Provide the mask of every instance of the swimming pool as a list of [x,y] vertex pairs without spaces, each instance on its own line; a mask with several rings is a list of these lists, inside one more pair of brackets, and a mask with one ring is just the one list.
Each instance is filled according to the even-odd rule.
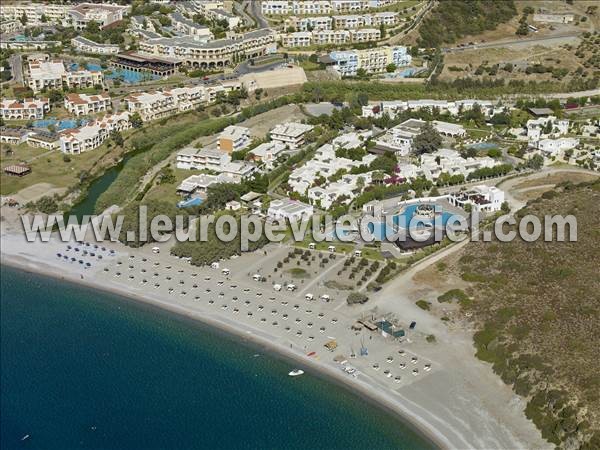
[[[134,84],[142,82],[160,79],[160,76],[152,74],[148,72],[137,72],[126,69],[116,69],[118,68],[103,69],[99,64],[91,63],[86,63],[85,66],[88,70],[95,71],[102,71],[104,74],[106,79],[119,80],[129,84]],[[79,70],[79,64],[73,62],[70,66],[70,70],[73,71]]]
[[203,199],[199,197],[195,197],[197,198],[192,198],[187,200],[183,200],[177,203],[177,207],[180,208],[185,208],[193,206],[199,206],[203,203]]
[[469,148],[473,148],[477,150],[488,150],[497,148],[497,146],[495,143],[487,142],[482,142],[480,143],[479,143],[468,145]]
[[[435,220],[425,218],[413,219],[414,214],[418,206],[423,205],[427,205],[427,203],[416,203],[405,207],[401,213],[392,217],[393,228],[394,227],[405,229],[409,228],[412,229],[425,228],[435,226],[443,226],[445,227],[448,221],[453,215],[448,212],[442,211],[441,219],[439,215]],[[385,220],[369,224],[368,228],[376,240],[385,240],[388,229],[388,225]],[[393,233],[393,229],[388,231],[391,236]]]
[[[55,127],[56,131],[59,131],[67,129],[77,128],[77,120],[73,119],[64,119],[60,120],[56,119],[46,119],[42,120],[37,120],[33,122],[34,128],[47,128],[51,126]],[[85,119],[80,119],[81,126],[89,122]]]

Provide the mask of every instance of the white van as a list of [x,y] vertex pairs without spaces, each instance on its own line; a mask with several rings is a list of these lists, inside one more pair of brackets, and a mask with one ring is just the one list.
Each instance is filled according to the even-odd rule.
[[310,293],[308,293],[305,295],[305,299],[308,301],[310,301],[314,300],[314,295]]
[[286,288],[289,291],[295,291],[296,287],[296,285],[294,284],[288,284]]
[[155,247],[152,248],[152,252],[156,254],[160,253],[160,248],[155,246]]
[[324,294],[320,296],[320,299],[326,302],[329,302],[331,299],[329,295],[328,294]]
[[230,270],[226,268],[223,268],[221,271],[223,275],[228,275],[230,274]]
[[258,273],[253,275],[253,280],[256,281],[260,281],[262,280],[262,276]]
[[211,264],[211,268],[214,269],[219,269],[220,266],[218,262],[214,262]]

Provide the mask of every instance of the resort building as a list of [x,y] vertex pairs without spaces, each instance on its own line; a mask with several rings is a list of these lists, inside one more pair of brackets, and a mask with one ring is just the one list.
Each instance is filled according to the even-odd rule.
[[536,142],[543,138],[560,136],[568,133],[569,129],[569,119],[558,119],[557,117],[550,115],[551,116],[541,117],[534,119],[528,120],[526,125],[527,131],[527,139],[531,142]]
[[76,116],[92,114],[101,112],[105,112],[112,107],[112,101],[110,96],[107,92],[103,92],[97,95],[77,94],[68,94],[65,96],[64,103],[65,109]]
[[183,37],[148,39],[139,43],[139,49],[141,53],[164,57],[173,58],[190,66],[205,69],[210,69],[228,66],[234,64],[235,62],[276,52],[276,31],[265,28],[241,34],[231,34],[230,38],[216,40],[204,43],[196,41],[190,37]]
[[333,13],[350,13],[379,8],[400,1],[398,0],[312,0],[308,1],[304,0],[263,0],[261,4],[262,13],[266,15],[286,15],[290,14],[301,15],[321,15]]
[[230,154],[236,151],[242,150],[250,145],[251,141],[250,135],[250,131],[248,128],[234,125],[230,125],[223,130],[220,134],[217,143],[217,148],[220,150]]
[[383,101],[375,105],[371,105],[363,106],[362,116],[367,117],[380,117],[385,113],[393,119],[398,113],[409,110],[414,111],[425,109],[432,111],[436,110],[449,113],[453,115],[457,115],[462,111],[466,111],[478,107],[486,117],[490,117],[497,113],[503,112],[508,107],[486,100],[464,100],[450,101],[440,100],[425,99],[421,100],[412,100],[404,101],[400,100],[390,101]]
[[537,142],[537,149],[541,152],[543,156],[548,157],[555,157],[560,155],[564,151],[576,148],[580,143],[579,139],[573,138],[560,138],[556,139],[543,139]]
[[177,168],[189,170],[209,170],[218,172],[223,165],[231,161],[230,156],[226,153],[217,149],[205,148],[199,150],[193,147],[187,147],[178,152],[176,162]]
[[281,142],[289,149],[296,149],[300,147],[304,144],[305,135],[315,127],[311,125],[294,122],[289,122],[287,123],[280,124],[271,130],[270,135],[271,140]]
[[381,38],[381,33],[379,29],[371,28],[361,28],[363,29],[350,30],[350,37],[352,42],[363,42],[376,41]]
[[307,17],[303,17],[291,16],[286,22],[286,30],[292,27],[297,31],[327,30],[332,30],[332,18],[328,16]]
[[177,60],[172,58],[160,57],[154,57],[133,52],[118,53],[115,58],[111,61],[111,66],[136,72],[148,72],[165,78],[176,73],[179,65],[182,64]]
[[462,191],[458,193],[450,194],[448,198],[449,203],[455,206],[465,209],[466,205],[470,205],[471,209],[480,212],[493,212],[500,211],[505,200],[505,195],[503,191],[493,186],[479,185],[473,187],[466,191]]
[[412,57],[407,53],[407,48],[402,46],[390,47],[385,46],[371,49],[344,51],[335,51],[330,53],[329,57],[333,62],[332,68],[342,76],[356,76],[358,70],[363,69],[368,73],[380,73],[384,72],[389,64],[393,64],[397,67],[407,66],[411,63]]
[[[0,18],[4,21],[20,21],[24,15],[27,19],[26,26],[33,26],[58,24],[62,24],[66,22],[67,15],[70,5],[66,5],[53,3],[34,3],[26,1],[2,1],[0,4]],[[45,22],[41,19],[44,18]]]
[[235,183],[228,175],[222,174],[217,175],[201,174],[197,175],[193,175],[183,180],[177,188],[177,193],[186,196],[193,196],[196,194],[206,193],[210,186],[221,183]]
[[153,92],[146,92],[130,94],[123,99],[127,106],[127,110],[131,113],[138,112],[143,121],[150,121],[159,119],[173,115],[178,111],[174,96],[159,91]]
[[1,19],[0,22],[0,33],[5,34],[13,33],[21,30],[23,27],[22,23],[18,20],[7,20]]
[[312,43],[312,32],[306,31],[300,31],[281,35],[281,42],[284,47],[292,48],[295,47],[309,47]]
[[33,99],[25,99],[22,101],[7,99],[2,99],[0,105],[1,117],[6,120],[20,120],[43,119],[45,113],[50,110],[50,104],[49,99],[45,98]]
[[176,11],[169,15],[172,22],[172,26],[178,31],[184,34],[192,37],[195,41],[202,42],[207,42],[212,40],[215,37],[208,27],[197,23],[192,20],[185,17],[180,12]]
[[65,72],[64,81],[68,88],[81,88],[102,87],[104,84],[104,74],[100,71],[79,70],[75,71],[69,71]]
[[192,147],[188,147],[178,152],[176,162],[177,168],[189,170],[208,170],[215,173],[226,175],[233,182],[239,182],[252,177],[257,170],[256,166],[245,161],[232,161],[229,154],[217,149],[211,148],[204,148],[200,150]]
[[92,54],[111,55],[119,53],[120,49],[119,45],[113,44],[105,44],[97,43],[82,36],[78,36],[70,40],[71,44],[74,49],[79,52],[84,53]]
[[0,127],[0,142],[5,144],[18,145],[26,142],[29,132],[27,129],[21,128],[16,128]]
[[221,85],[210,86],[198,85],[197,86],[174,88],[169,90],[161,91],[134,93],[124,98],[128,111],[132,113],[138,112],[143,121],[150,121],[160,119],[181,112],[188,111],[197,107],[199,105],[214,102],[217,92],[228,90],[225,86]]
[[82,30],[86,28],[87,24],[93,21],[99,24],[103,28],[115,22],[122,20],[127,13],[132,8],[129,6],[123,6],[115,4],[103,3],[80,3],[75,6],[70,8],[67,12],[69,18],[71,22],[71,26],[78,30]]
[[277,141],[273,141],[271,142],[263,143],[259,145],[250,151],[250,154],[253,160],[259,162],[263,163],[267,169],[272,169],[276,160],[282,155],[286,148],[286,146],[284,143]]
[[301,202],[288,199],[276,199],[271,201],[267,212],[267,216],[272,219],[283,220],[288,220],[291,222],[302,221],[310,218],[314,212],[313,206]]
[[[315,151],[315,156],[304,165],[293,170],[288,179],[288,183],[292,190],[304,196],[310,187],[314,187],[315,180],[321,177],[328,178],[342,169],[349,173],[352,168],[364,165],[368,166],[372,161],[376,159],[376,155],[370,154],[366,155],[360,160],[353,160],[336,156],[335,152],[337,148],[330,144],[325,144]],[[344,184],[353,183],[358,180],[345,179]],[[360,174],[365,176],[370,178],[370,175]],[[325,187],[323,185],[318,187]]]
[[29,67],[27,79],[27,85],[35,92],[39,92],[45,89],[54,89],[61,90],[63,87],[63,83],[69,88],[76,88],[102,86],[104,81],[104,76],[101,71],[78,70],[76,71],[66,71],[62,61],[40,61],[34,60],[29,62]]
[[381,25],[390,26],[395,25],[398,21],[398,12],[378,12],[373,14],[351,15],[335,15],[331,18],[336,29],[342,28],[343,29],[351,29],[365,27],[378,27]]
[[29,134],[27,138],[27,144],[32,147],[43,148],[47,150],[52,150],[58,148],[60,144],[59,139],[59,134],[47,131],[37,130]]
[[215,8],[211,9],[207,9],[205,14],[207,18],[217,21],[227,22],[229,31],[239,27],[241,19],[237,16],[226,10],[222,8]]
[[26,82],[33,92],[39,92],[44,89],[62,89],[63,80],[66,75],[66,71],[62,61],[29,61],[29,74]]
[[66,130],[60,133],[60,145],[62,153],[75,154],[79,154],[97,148],[108,138],[113,131],[120,131],[128,129],[131,125],[128,112],[122,112],[117,114],[107,115],[101,119],[93,121],[79,128],[71,130]]

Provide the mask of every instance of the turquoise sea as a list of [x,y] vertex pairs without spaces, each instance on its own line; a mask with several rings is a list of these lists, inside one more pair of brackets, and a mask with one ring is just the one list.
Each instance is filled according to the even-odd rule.
[[130,301],[125,298],[2,266],[0,300],[1,373],[0,386],[0,449],[11,449],[401,449],[422,450],[435,448],[406,425],[337,385],[308,373],[300,377],[287,377],[293,364],[176,315]]

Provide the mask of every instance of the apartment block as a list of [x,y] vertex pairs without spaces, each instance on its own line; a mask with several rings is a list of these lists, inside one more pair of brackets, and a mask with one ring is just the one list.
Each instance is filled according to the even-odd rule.
[[98,43],[81,36],[71,39],[71,44],[74,49],[79,52],[84,53],[106,55],[116,54],[119,53],[120,49],[119,45],[113,44],[104,44]]
[[103,86],[104,82],[104,74],[100,71],[79,70],[75,71],[68,71],[65,73],[64,80],[65,83],[68,88],[88,88],[98,86]]
[[206,87],[202,85],[198,86],[175,88],[169,90],[148,92],[134,93],[124,98],[128,111],[132,113],[138,112],[143,121],[150,121],[159,119],[170,116],[177,113],[190,110],[201,104],[205,104],[214,101],[214,97],[213,92],[217,91],[219,87]]
[[333,23],[336,28],[349,29],[365,27],[371,27],[383,25],[388,26],[395,25],[398,21],[398,12],[378,12],[373,14],[349,15],[336,15],[332,16]]
[[50,104],[49,99],[45,98],[34,99],[33,98],[20,101],[12,99],[2,99],[0,105],[1,117],[6,120],[20,120],[43,119],[45,113],[50,110]]
[[407,52],[407,48],[399,46],[397,47],[379,47],[370,49],[332,52],[328,55],[334,63],[332,68],[343,76],[356,76],[358,69],[363,69],[369,73],[380,73],[385,71],[386,67],[390,64],[395,64],[397,67],[408,66],[412,60],[411,56]]
[[270,137],[272,141],[278,141],[284,144],[288,149],[295,149],[301,147],[304,143],[305,135],[315,127],[311,125],[294,122],[289,122],[287,123],[280,124],[271,130]]
[[93,21],[97,23],[103,28],[115,22],[122,20],[131,8],[131,6],[123,6],[115,4],[103,3],[80,3],[75,6],[70,8],[67,12],[71,25],[78,30],[82,30],[86,28],[87,24]]
[[332,30],[333,19],[328,16],[305,17],[291,16],[286,22],[286,29],[292,27],[296,29],[296,31],[329,30]]
[[44,89],[62,89],[63,80],[66,75],[66,71],[62,61],[31,61],[29,64],[29,74],[27,80],[28,86],[35,92],[39,92]]
[[257,57],[275,52],[277,47],[276,42],[276,31],[265,28],[241,34],[232,33],[229,38],[216,40],[204,43],[196,41],[190,37],[159,38],[143,40],[139,44],[140,53],[166,57],[178,60],[190,66],[205,69],[211,69],[229,66],[240,60]]
[[230,125],[223,130],[219,136],[217,144],[218,149],[229,154],[236,151],[242,150],[250,145],[251,141],[250,135],[250,131],[248,128],[234,125]]
[[208,27],[197,23],[192,20],[187,18],[181,13],[176,11],[169,15],[172,22],[172,26],[178,31],[192,37],[195,41],[204,42],[208,42],[215,37]]
[[64,103],[65,109],[75,116],[93,114],[101,112],[105,112],[112,107],[112,100],[108,93],[104,92],[97,95],[77,94],[68,94],[65,96]]
[[[4,21],[9,21],[11,20],[20,21],[24,14],[27,19],[27,26],[38,26],[42,24],[63,24],[67,20],[67,15],[70,5],[65,5],[50,3],[35,3],[24,1],[2,1],[0,4],[0,18]],[[41,19],[44,18],[46,22]]]
[[243,161],[232,161],[231,156],[227,153],[218,149],[210,148],[204,148],[200,150],[189,147],[178,152],[176,163],[178,168],[190,170],[209,170],[215,173],[226,176],[230,182],[238,183],[253,176],[257,170],[256,165]]
[[66,130],[60,133],[60,148],[63,153],[74,154],[78,154],[95,149],[101,145],[110,135],[113,131],[122,131],[131,127],[128,112],[122,112],[118,114],[107,115],[101,119],[93,121],[79,128],[72,130]]

